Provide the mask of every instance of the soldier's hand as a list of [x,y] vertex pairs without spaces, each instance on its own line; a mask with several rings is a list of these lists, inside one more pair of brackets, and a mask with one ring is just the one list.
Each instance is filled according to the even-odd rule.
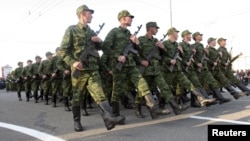
[[230,63],[225,63],[225,66],[228,66],[229,64]]
[[204,50],[207,55],[209,54],[209,51],[206,47]]
[[66,70],[65,69],[64,74],[69,75],[70,73],[70,71],[69,70]]
[[187,62],[186,65],[189,66],[191,65],[191,62]]
[[217,62],[214,62],[214,66],[217,66]]
[[182,54],[183,52],[182,46],[178,46],[178,49]]
[[124,63],[126,61],[126,57],[124,56],[119,56],[118,59],[118,61]]
[[194,49],[196,48],[192,49],[193,54],[197,53],[196,52],[196,49]]
[[175,59],[171,59],[170,63],[174,65],[176,64],[176,60]]
[[52,73],[52,76],[53,78],[57,76],[56,73]]
[[36,75],[34,75],[33,78],[34,80],[36,77]]
[[130,38],[131,41],[137,45],[140,43],[138,39],[135,35],[131,35]]
[[222,55],[222,52],[219,52],[220,57],[222,57],[223,53]]
[[149,65],[149,62],[145,60],[144,60],[140,62],[142,63],[141,64],[146,67]]
[[97,36],[93,36],[92,38],[91,36],[91,41],[100,43],[101,41],[102,43],[102,39],[101,38]]
[[111,69],[109,72],[110,75],[113,75],[113,73]]
[[244,53],[240,52],[239,56],[244,55],[242,54]]
[[83,66],[82,66],[81,62],[77,61],[78,62],[74,62],[73,67],[78,70],[82,70]]
[[164,48],[164,44],[163,46],[162,42],[158,41],[158,43],[157,41],[155,45],[160,48],[163,49]]
[[200,69],[201,68],[203,67],[202,63],[198,63],[197,65]]
[[45,79],[48,77],[45,75],[43,75],[42,78]]
[[29,78],[25,77],[23,78],[26,80]]

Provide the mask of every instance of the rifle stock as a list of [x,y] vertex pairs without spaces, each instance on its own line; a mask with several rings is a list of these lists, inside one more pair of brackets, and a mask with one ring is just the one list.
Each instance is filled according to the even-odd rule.
[[[179,53],[178,49],[177,49],[175,54],[173,58],[173,60],[177,60],[177,59],[181,61],[182,61],[182,59],[179,55]],[[172,72],[174,68],[175,64],[171,64],[169,68],[168,68],[170,72]]]

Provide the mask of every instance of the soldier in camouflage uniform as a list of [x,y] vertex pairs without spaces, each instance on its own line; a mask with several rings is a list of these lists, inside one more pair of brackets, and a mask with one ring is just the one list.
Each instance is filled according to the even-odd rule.
[[194,49],[195,47],[196,52],[194,55],[194,68],[199,79],[203,86],[208,85],[211,90],[214,94],[214,97],[216,97],[218,101],[219,99],[219,104],[224,104],[222,103],[230,102],[231,100],[230,98],[226,98],[222,95],[220,91],[220,87],[218,84],[217,80],[213,77],[212,73],[208,70],[207,65],[207,60],[205,59],[207,56],[207,49],[205,49],[202,43],[201,43],[203,35],[199,32],[194,32],[196,33],[192,34],[192,37],[195,42],[195,43],[191,45]]
[[27,62],[27,66],[25,66],[22,72],[22,76],[24,80],[24,82],[23,80],[26,96],[26,101],[28,102],[31,95],[31,77],[28,72],[28,71],[32,64],[32,60],[28,60]]
[[11,75],[9,74],[7,74],[6,81],[5,80],[6,90],[7,92],[11,91]]
[[232,54],[228,52],[226,47],[226,39],[224,38],[219,38],[217,41],[220,47],[217,50],[222,53],[221,62],[220,68],[226,77],[235,85],[241,90],[246,93],[247,97],[248,96],[250,95],[250,89],[245,86],[233,73],[232,66],[233,61],[234,61],[239,58],[242,53],[232,58],[231,55]]
[[[182,60],[182,65],[183,71],[187,77],[192,83],[200,92],[205,98],[210,99],[207,92],[203,87],[200,81],[199,80],[197,75],[194,69],[193,68],[193,64],[194,60],[193,59],[193,55],[194,55],[196,51],[191,45],[189,42],[191,41],[191,35],[192,33],[188,30],[184,30],[181,35],[183,39],[179,44],[182,48],[183,49]],[[191,94],[191,104],[189,104],[193,107],[200,107],[200,105],[197,101],[197,97]],[[212,103],[207,104],[207,106],[211,104],[216,104],[216,102],[212,102]],[[216,100],[214,99],[213,99],[214,101]]]
[[[145,67],[145,71],[142,74],[144,78],[150,86],[152,92],[155,88],[159,88],[160,91],[159,96],[159,104],[160,108],[164,108],[166,102],[169,102],[173,109],[173,110],[176,114],[180,114],[180,112],[188,108],[183,108],[181,109],[179,105],[176,102],[173,97],[172,91],[170,89],[167,83],[166,83],[161,71],[161,63],[160,65],[161,56],[167,52],[167,51],[160,40],[159,42],[156,38],[152,37],[158,32],[159,27],[158,27],[156,22],[149,22],[146,24],[146,28],[147,32],[146,35],[142,36],[139,37],[140,45],[139,51],[140,57],[140,61],[141,67]],[[142,117],[141,114],[141,105],[137,103],[136,104],[136,116],[138,117]],[[160,56],[160,58],[156,58],[154,57],[150,60],[148,60],[147,55],[148,57],[151,52],[155,53],[152,55],[156,56]],[[157,47],[155,50],[153,49]]]
[[[79,19],[78,25],[73,25],[67,28],[61,43],[61,52],[63,59],[67,65],[71,67],[73,96],[72,103],[72,107],[74,123],[74,127],[75,131],[82,131],[83,129],[80,121],[81,117],[80,106],[82,102],[83,92],[84,89],[88,89],[88,90],[100,109],[102,117],[106,127],[108,131],[114,128],[116,124],[120,122],[124,122],[125,118],[120,116],[121,117],[113,117],[111,112],[111,108],[102,88],[102,84],[101,79],[99,72],[99,62],[100,58],[89,54],[91,52],[85,52],[83,51],[88,51],[97,52],[97,49],[100,49],[100,44],[102,41],[94,32],[88,25],[88,23],[91,23],[92,17],[94,10],[90,9],[85,5],[83,5],[77,8],[76,13]],[[80,61],[80,55],[83,53],[88,53],[88,58],[84,62]]]
[[58,59],[61,58],[60,55],[60,50],[59,50],[60,48],[59,47],[55,49],[56,53],[55,56],[52,57],[52,67],[51,82],[52,98],[53,103],[53,107],[56,107],[57,95],[59,95],[63,92],[61,90],[62,86],[61,88],[61,84],[63,77],[63,72],[59,70],[56,64]]
[[43,88],[44,92],[45,105],[48,105],[49,96],[51,92],[51,75],[53,71],[52,68],[52,55],[54,55],[50,52],[46,52],[46,60],[43,60],[40,65],[38,69],[39,76],[40,74],[42,77],[41,84],[42,82],[41,86],[42,84],[42,90]]
[[64,103],[65,111],[71,111],[70,107],[69,106],[69,98],[70,98],[72,94],[72,90],[71,73],[70,66],[67,65],[61,56],[59,56],[57,60],[56,65],[59,70],[63,72],[63,79],[62,83],[63,95]]
[[17,94],[19,101],[22,101],[21,94],[23,87],[23,79],[22,75],[23,67],[23,62],[18,62],[18,65],[19,67],[15,69],[14,74],[15,81],[17,88]]
[[[186,89],[191,92],[191,95],[195,95],[197,97],[198,101],[201,106],[205,106],[207,104],[214,102],[214,100],[205,98],[204,97],[200,92],[198,88],[193,85],[192,83],[182,71],[181,62],[180,57],[179,59],[175,56],[179,56],[176,54],[183,54],[183,51],[181,46],[176,42],[178,38],[178,32],[179,32],[176,28],[172,27],[173,28],[168,29],[167,34],[169,38],[169,39],[164,41],[163,44],[167,51],[163,58],[162,57],[163,63],[163,72],[165,80],[168,84],[168,85],[174,87],[172,88],[176,88],[176,85],[179,84],[182,88]],[[181,96],[180,95],[176,95],[177,99],[180,99]],[[173,69],[171,71],[171,67],[172,65]]]
[[[147,105],[151,115],[152,119],[158,118],[159,115],[163,115],[168,114],[168,111],[158,109],[158,106],[153,98],[147,83],[140,73],[138,67],[137,69],[136,63],[134,58],[136,57],[134,54],[130,53],[126,56],[123,55],[123,52],[126,47],[128,43],[131,43],[134,47],[139,45],[139,41],[135,35],[131,35],[130,31],[126,27],[131,26],[132,20],[135,17],[126,10],[121,10],[118,15],[118,19],[120,23],[120,26],[112,29],[107,35],[103,44],[103,51],[112,59],[110,63],[112,63],[113,69],[112,67],[113,79],[113,88],[111,101],[113,110],[113,115],[120,116],[119,104],[120,94],[122,94],[122,89],[123,85],[126,80],[131,81],[137,89],[139,94],[141,94],[141,97],[144,97],[147,102]],[[118,62],[122,64],[121,71],[115,68]]]
[[[41,58],[40,56],[36,56],[35,59],[36,62],[31,65],[28,70],[28,75],[31,76],[32,80],[31,78],[31,88],[33,92],[35,103],[38,103],[38,93],[41,81],[41,77],[38,72],[38,68],[39,68],[41,62]],[[40,96],[43,97],[43,95]]]

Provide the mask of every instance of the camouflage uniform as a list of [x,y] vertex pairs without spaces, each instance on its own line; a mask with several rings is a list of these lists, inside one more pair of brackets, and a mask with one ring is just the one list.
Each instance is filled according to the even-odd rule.
[[[38,101],[38,96],[39,86],[40,88],[41,96],[42,100],[43,98],[43,91],[41,87],[40,86],[41,84],[41,76],[39,74],[38,69],[40,65],[40,62],[36,62],[34,63],[29,67],[28,71],[28,75],[32,77],[31,81],[32,85],[31,83],[31,88],[33,92],[35,103],[39,102]],[[41,58],[40,56],[36,56],[35,59]]]
[[9,73],[6,78],[5,84],[6,86],[6,90],[7,92],[11,91],[11,77]]
[[[23,88],[23,79],[22,74],[23,68],[21,67],[19,67],[15,69],[14,73],[15,83],[17,87],[17,94],[19,101],[22,101],[21,97],[21,93]],[[18,65],[22,64],[22,62],[18,62]]]
[[[220,68],[226,77],[235,85],[241,90],[244,92],[246,92],[247,95],[250,95],[250,90],[238,79],[237,78],[233,73],[232,66],[233,61],[234,61],[239,58],[240,55],[234,56],[236,57],[231,58],[231,54],[228,52],[226,47],[220,46],[217,50],[220,52],[222,52],[221,63]],[[220,42],[224,40],[224,41],[227,40],[223,38],[219,38],[218,41],[219,45],[220,43]],[[225,65],[228,64],[228,66]]]
[[61,84],[63,83],[61,83],[63,79],[63,73],[62,71],[58,69],[57,64],[56,66],[57,60],[61,57],[58,55],[54,56],[53,55],[52,62],[52,75],[53,73],[57,76],[53,77],[52,78],[51,82],[52,96],[52,100],[54,104],[53,107],[56,107],[57,96],[59,95],[62,96],[59,94],[62,94],[62,86]]
[[[43,60],[40,65],[38,69],[38,71],[39,75],[43,76],[41,77],[46,76],[45,78],[42,78],[41,83],[42,89],[44,90],[45,104],[46,105],[48,105],[49,95],[51,95],[51,81],[52,65],[52,60]],[[51,55],[53,54],[51,53],[50,53]]]
[[63,94],[64,99],[65,111],[71,111],[71,109],[69,107],[69,98],[72,97],[72,90],[71,75],[69,74],[65,74],[65,72],[64,74],[65,70],[69,70],[70,72],[70,66],[68,66],[65,62],[62,57],[59,57],[57,60],[56,65],[58,69],[64,73],[63,76],[62,86]]
[[[22,77],[24,78],[24,82],[23,80],[26,96],[26,101],[28,102],[31,95],[31,77],[28,72],[28,71],[30,67],[31,66],[25,66],[22,72]],[[32,63],[32,61],[30,60],[27,61]]]

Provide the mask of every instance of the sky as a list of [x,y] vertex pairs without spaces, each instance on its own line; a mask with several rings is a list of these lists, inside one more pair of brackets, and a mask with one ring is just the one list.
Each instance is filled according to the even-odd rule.
[[[54,52],[56,47],[59,47],[65,31],[67,27],[78,23],[78,19],[76,15],[76,9],[81,5],[86,4],[90,8],[95,10],[92,22],[90,25],[93,30],[98,30],[98,24],[106,23],[99,36],[104,40],[108,32],[113,28],[120,26],[117,18],[118,12],[125,9],[135,16],[132,25],[129,29],[132,34],[136,29],[142,23],[142,28],[138,36],[144,35],[146,31],[145,24],[150,21],[156,21],[160,29],[155,37],[159,39],[164,35],[171,26],[172,21],[172,26],[181,31],[188,29],[193,33],[197,31],[203,33],[203,44],[206,45],[206,42],[209,37],[214,37],[216,38],[223,37],[227,39],[227,47],[229,51],[232,46],[232,50],[233,56],[243,51],[243,57],[234,63],[234,69],[243,69],[250,68],[250,63],[249,36],[250,30],[249,25],[250,9],[249,0],[162,0],[155,0],[151,1],[147,0],[7,0],[0,2],[0,15],[1,19],[0,26],[0,66],[11,65],[14,70],[17,66],[17,62],[22,61],[25,67],[27,59],[34,60],[35,56],[38,55],[45,59],[45,53],[48,51]],[[181,41],[181,36],[179,35],[179,41]],[[172,13],[172,20],[169,14]]]

